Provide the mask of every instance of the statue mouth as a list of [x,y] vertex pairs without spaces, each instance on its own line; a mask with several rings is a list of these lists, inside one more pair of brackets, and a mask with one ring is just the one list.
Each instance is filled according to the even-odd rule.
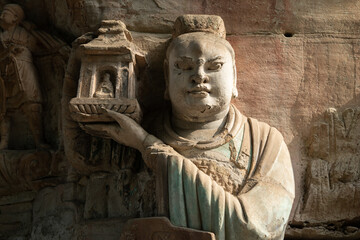
[[198,97],[205,97],[209,95],[210,94],[210,90],[205,86],[196,86],[196,87],[189,90],[188,93],[188,94]]
[[189,94],[195,97],[205,98],[206,97],[210,94],[209,93],[204,91],[200,91],[202,92],[190,92]]

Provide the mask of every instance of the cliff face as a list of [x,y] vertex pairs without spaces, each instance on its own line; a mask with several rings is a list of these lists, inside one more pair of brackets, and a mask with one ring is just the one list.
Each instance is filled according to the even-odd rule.
[[[221,16],[225,23],[228,40],[235,49],[239,96],[233,102],[242,113],[268,123],[278,129],[283,134],[291,154],[296,182],[296,198],[285,239],[360,239],[360,195],[360,80],[359,76],[360,58],[360,5],[357,1],[321,0],[259,0],[231,1],[119,0],[34,0],[30,1],[18,0],[26,15],[27,31],[35,33],[40,45],[51,42],[48,48],[41,46],[44,51],[33,53],[33,61],[39,74],[39,81],[43,95],[43,120],[45,138],[51,146],[50,150],[35,151],[31,132],[26,121],[20,113],[15,113],[10,140],[12,150],[0,151],[0,239],[118,239],[124,224],[128,218],[155,216],[154,176],[144,165],[138,153],[108,140],[87,137],[76,124],[69,123],[67,99],[75,98],[77,86],[71,86],[62,91],[69,77],[80,78],[70,71],[71,67],[81,67],[68,55],[77,45],[87,41],[85,35],[72,45],[74,40],[88,32],[97,32],[102,20],[119,19],[125,23],[133,38],[133,43],[139,47],[145,55],[147,65],[139,74],[137,95],[145,117],[163,106],[164,79],[163,74],[163,60],[176,16],[187,14],[212,14]],[[67,152],[69,140],[76,151],[70,160]],[[0,0],[0,8],[9,2]],[[64,44],[53,44],[55,38]]]

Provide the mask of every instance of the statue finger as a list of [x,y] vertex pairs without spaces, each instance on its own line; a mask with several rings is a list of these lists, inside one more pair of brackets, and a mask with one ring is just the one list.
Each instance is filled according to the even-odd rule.
[[115,111],[104,108],[101,109],[106,113],[104,114],[106,114],[112,118],[121,126],[128,117],[123,114],[116,112]]
[[103,113],[115,119],[116,119],[118,115],[122,115],[122,114],[112,110],[106,109],[108,108],[101,107],[102,113]]

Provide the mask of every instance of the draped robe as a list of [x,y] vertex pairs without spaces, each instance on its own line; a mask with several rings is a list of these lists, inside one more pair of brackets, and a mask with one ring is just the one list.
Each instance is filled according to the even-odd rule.
[[186,227],[215,233],[217,240],[228,240],[283,239],[295,194],[293,172],[289,152],[281,134],[276,129],[254,119],[243,116],[233,105],[229,112],[227,121],[222,132],[209,141],[197,142],[189,140],[177,135],[171,128],[169,117],[165,116],[158,131],[157,136],[161,141],[150,134],[145,141],[146,151],[144,158],[146,162],[157,174],[157,192],[158,210],[160,214],[169,216],[172,223],[177,226]]

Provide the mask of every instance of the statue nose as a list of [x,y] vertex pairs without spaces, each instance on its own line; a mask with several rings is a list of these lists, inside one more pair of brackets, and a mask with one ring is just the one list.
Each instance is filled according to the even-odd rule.
[[191,79],[190,77],[192,83],[196,83],[198,84],[203,83],[207,83],[209,80],[208,76],[206,75],[204,71],[200,70],[198,70],[195,74],[191,76]]

